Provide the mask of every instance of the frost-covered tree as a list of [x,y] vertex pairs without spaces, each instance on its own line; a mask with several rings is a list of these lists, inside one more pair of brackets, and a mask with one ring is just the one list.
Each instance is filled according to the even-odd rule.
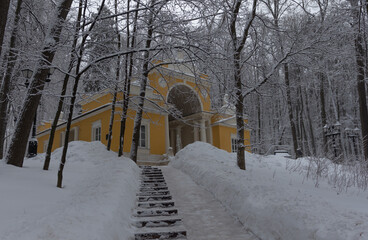
[[0,0],[0,7],[1,5],[0,12],[0,57],[1,55],[3,42],[7,20],[9,8],[10,0]]
[[33,122],[33,118],[36,111],[45,85],[45,81],[48,76],[49,68],[48,68],[51,64],[55,55],[56,47],[60,39],[60,36],[63,24],[68,14],[73,0],[63,0],[58,4],[56,16],[49,29],[43,44],[43,48],[38,57],[37,63],[29,86],[29,90],[16,125],[15,131],[11,141],[7,155],[7,163],[20,167],[22,167],[28,138],[23,136],[28,136]]
[[[117,43],[116,34],[115,23],[113,18],[109,18],[103,19],[103,17],[107,17],[113,15],[107,6],[104,6],[102,12],[102,19],[97,22],[86,43],[86,57],[90,62],[110,53],[116,52],[117,48]],[[83,88],[86,93],[95,93],[108,87],[110,87],[108,83],[113,81],[115,77],[115,59],[107,59],[95,64],[87,71],[83,79]],[[94,18],[96,14],[92,14],[91,18]]]

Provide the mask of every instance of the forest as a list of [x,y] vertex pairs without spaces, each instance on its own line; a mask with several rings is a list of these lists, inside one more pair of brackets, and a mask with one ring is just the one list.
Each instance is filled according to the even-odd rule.
[[[244,151],[245,147],[250,147],[253,153],[267,154],[278,146],[284,146],[296,157],[311,156],[320,158],[327,157],[337,163],[352,164],[367,164],[368,154],[368,117],[366,87],[368,64],[368,1],[358,0],[99,0],[35,0],[0,0],[0,159],[15,166],[22,167],[29,139],[34,123],[52,119],[54,128],[60,120],[67,121],[69,130],[72,119],[78,112],[80,107],[78,103],[83,95],[92,95],[108,88],[114,97],[113,105],[122,105],[120,142],[123,147],[125,123],[130,99],[130,85],[133,80],[140,85],[139,106],[134,122],[133,143],[130,156],[135,161],[146,89],[149,84],[147,77],[152,70],[163,64],[191,64],[196,70],[193,75],[207,74],[211,82],[212,109],[219,111],[227,101],[236,111],[237,135],[237,162],[240,169],[246,169]],[[67,134],[60,163],[58,186],[61,187],[62,175],[68,146]],[[43,169],[48,169],[53,141],[51,136]],[[244,129],[251,130],[251,146],[244,146]],[[123,101],[116,101],[117,92],[123,92]]]

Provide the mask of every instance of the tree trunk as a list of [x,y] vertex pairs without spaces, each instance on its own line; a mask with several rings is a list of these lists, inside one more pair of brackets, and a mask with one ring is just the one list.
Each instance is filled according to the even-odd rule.
[[327,139],[326,135],[324,131],[324,128],[327,124],[326,110],[325,103],[325,96],[324,85],[325,77],[324,73],[319,73],[318,76],[320,80],[319,98],[320,100],[320,111],[322,128],[321,130],[322,134],[323,146],[323,152],[326,157],[327,151],[328,153]]
[[365,79],[364,68],[364,62],[363,58],[364,54],[362,44],[362,38],[360,34],[361,33],[358,33],[355,40],[356,55],[357,71],[357,84],[359,100],[359,107],[361,127],[361,131],[363,143],[363,147],[364,157],[367,161],[368,159],[368,115],[366,99]]
[[[130,91],[130,85],[132,74],[134,62],[133,61],[133,53],[129,53],[129,61],[128,59],[128,55],[126,56],[125,69],[125,77],[123,93],[123,107],[122,111],[120,129],[119,148],[118,155],[119,157],[123,155],[124,140],[125,136],[126,121],[130,98],[129,99]],[[130,48],[133,49],[135,46],[137,26],[138,15],[138,11],[136,11],[134,19],[133,32],[132,39],[130,44]],[[127,47],[129,50],[129,43],[130,35],[129,28],[127,28]],[[127,19],[127,25],[129,25],[129,14],[128,12]],[[136,9],[140,8],[139,7],[139,3],[141,2],[137,1]],[[128,0],[127,5],[128,3],[128,10],[129,8],[130,0]],[[129,67],[128,69],[128,65],[129,63]]]
[[49,140],[44,163],[43,170],[48,170],[51,157],[51,153],[55,135],[57,124],[59,120],[60,116],[63,106],[66,92],[70,74],[71,74],[74,64],[75,60],[77,56],[76,52],[76,47],[79,35],[81,16],[82,16],[82,10],[83,0],[80,0],[75,31],[74,37],[72,45],[72,51],[74,52],[71,56],[71,57],[68,68],[68,74],[65,75],[64,79],[61,93],[60,98],[58,103],[58,107],[54,118],[50,132]]
[[235,95],[236,93],[236,114],[237,136],[237,164],[241,170],[246,170],[245,161],[245,156],[244,149],[245,151],[244,142],[244,104],[242,90],[241,72],[240,59],[240,53],[235,53],[234,57],[234,61],[235,71],[234,78],[236,86]]
[[62,110],[64,102],[67,86],[69,79],[69,74],[70,74],[73,67],[73,61],[70,61],[69,66],[68,74],[65,75],[64,79],[60,98],[58,104],[57,110],[51,127],[49,139],[47,149],[45,156],[44,167],[43,165],[43,170],[48,170],[51,158],[51,153],[55,135],[56,130],[57,126]]
[[[78,88],[79,81],[81,76],[80,71],[85,43],[89,35],[101,13],[105,2],[105,0],[103,0],[100,6],[99,11],[87,32],[83,37],[80,46],[77,63],[75,73],[76,71],[76,76],[73,88],[72,96],[70,105],[68,118],[65,135],[64,145],[62,155],[60,162],[58,173],[57,186],[58,188],[62,188],[63,172],[64,167],[66,162],[66,156],[68,148],[70,130],[72,121],[74,107]],[[83,26],[85,25],[85,21],[86,19],[85,14],[86,6],[87,4],[85,2],[85,7],[83,15]],[[81,0],[80,4],[83,2]],[[82,4],[80,7],[81,8]],[[82,30],[83,32],[83,27]]]
[[[360,26],[354,25],[356,33],[355,38],[355,51],[356,55],[357,77],[357,85],[359,101],[359,110],[360,114],[361,130],[363,145],[363,149],[364,157],[367,162],[368,158],[368,115],[366,99],[365,75],[364,68],[365,68],[364,63],[364,57],[363,40],[361,31]],[[352,0],[350,2],[353,8],[352,11],[353,11],[354,23],[359,24],[360,14],[358,7],[358,1]]]
[[[118,89],[119,91],[118,85],[120,81],[120,56],[118,56],[117,59],[116,78],[115,89],[114,89],[112,105],[108,134],[107,146],[107,150],[110,151],[111,147],[112,133],[114,121],[115,112],[115,108],[117,99]],[[119,52],[121,48],[121,39],[118,26],[118,18],[116,15],[115,21],[116,26],[117,42],[117,48]],[[117,0],[115,0],[115,14],[117,14]],[[129,12],[129,8],[127,11]],[[128,24],[127,27],[128,29]]]
[[[27,143],[27,136],[29,135],[33,120],[35,114],[44,88],[49,69],[47,68],[53,60],[55,54],[56,48],[55,48],[59,41],[63,23],[67,16],[71,5],[73,1],[71,0],[63,0],[58,9],[58,15],[49,35],[50,37],[46,37],[47,42],[42,50],[40,58],[34,72],[32,80],[30,84],[26,99],[25,99],[23,107],[18,120],[14,134],[12,138],[7,157],[7,163],[15,166],[22,167]],[[51,37],[53,41],[49,41]],[[50,46],[50,42],[52,42],[52,46]]]
[[[141,124],[142,117],[145,98],[147,81],[149,72],[150,53],[148,50],[144,52],[143,60],[142,73],[142,77],[140,81],[140,90],[137,108],[134,124],[132,143],[130,154],[130,158],[135,162],[137,162],[137,154]],[[145,49],[149,49],[151,45],[154,27],[153,25],[154,17],[153,12],[157,12],[152,8],[155,4],[156,0],[151,0],[151,10],[149,16],[148,22],[147,37],[146,35]]]
[[57,187],[62,189],[63,171],[66,161],[66,156],[68,148],[69,139],[70,131],[72,120],[73,113],[76,97],[80,76],[78,73],[80,68],[81,61],[81,57],[78,57],[78,61],[76,69],[76,73],[78,74],[75,79],[71,101],[71,102],[69,106],[69,112],[65,134],[64,145],[59,167],[58,172]]
[[[15,14],[15,18],[10,41],[10,48],[7,61],[7,65],[5,71],[5,75],[1,85],[0,94],[0,159],[3,159],[4,147],[4,140],[6,132],[7,124],[7,119],[8,117],[7,112],[9,100],[8,95],[10,91],[10,87],[11,79],[13,71],[17,57],[18,52],[16,49],[16,39],[17,31],[19,23],[22,0],[18,0],[16,9]],[[2,10],[0,10],[0,21],[2,17],[1,12]],[[0,45],[2,40],[1,39]]]
[[298,146],[296,130],[293,112],[292,108],[291,93],[290,85],[289,72],[289,67],[287,63],[285,63],[284,66],[284,77],[286,89],[287,108],[291,131],[293,143],[293,150],[296,158],[300,157],[299,156],[298,151]]
[[311,153],[314,155],[316,155],[316,147],[314,134],[313,129],[313,124],[310,113],[309,103],[310,103],[308,95],[308,91],[306,89],[305,92],[305,96],[306,114],[308,122],[308,128],[311,144]]
[[[1,55],[3,42],[7,20],[8,13],[9,9],[10,0],[0,0],[0,7],[1,5],[0,12],[0,57]],[[14,26],[17,26],[16,21],[15,22]],[[19,5],[19,0],[18,1],[17,5]],[[17,13],[16,16],[17,18]],[[17,8],[18,10],[18,7]]]
[[251,15],[247,18],[249,19],[245,26],[243,30],[242,36],[238,40],[237,33],[237,25],[236,27],[237,19],[241,8],[242,0],[237,0],[239,1],[235,1],[231,10],[231,16],[229,29],[232,42],[233,52],[233,56],[234,78],[236,102],[236,113],[237,135],[237,163],[239,168],[246,171],[245,160],[245,156],[244,149],[245,151],[244,140],[244,98],[242,90],[241,70],[242,68],[241,59],[241,55],[243,51],[247,38],[248,38],[249,30],[255,17],[256,13],[257,0],[253,0],[252,10]]

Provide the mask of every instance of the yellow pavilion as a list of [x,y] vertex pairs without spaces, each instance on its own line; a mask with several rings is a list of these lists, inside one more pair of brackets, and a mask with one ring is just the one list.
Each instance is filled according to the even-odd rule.
[[[196,141],[202,141],[212,144],[216,147],[231,152],[236,151],[235,141],[236,137],[236,126],[234,109],[230,104],[226,103],[220,111],[211,110],[210,89],[210,83],[207,75],[194,73],[191,68],[185,65],[163,65],[151,71],[148,77],[148,82],[138,150],[138,162],[159,162],[165,159],[168,154],[174,154],[187,145]],[[112,106],[113,95],[111,89],[107,89],[95,95],[86,97],[80,102],[81,110],[78,116],[73,118],[69,141],[79,140],[84,141],[100,141],[106,145]],[[129,156],[132,140],[132,136],[137,103],[137,97],[139,93],[139,86],[138,81],[133,81],[131,85],[130,100],[128,115],[126,126],[124,146],[124,155]],[[111,150],[117,152],[119,148],[120,128],[121,113],[122,109],[121,104],[117,103],[116,107],[112,135]],[[43,122],[38,128],[37,138],[38,142],[38,153],[46,152],[51,124],[50,122]],[[60,122],[56,130],[53,150],[62,146],[65,139],[66,122]],[[246,146],[250,146],[250,132],[246,128],[244,137]],[[122,91],[118,95],[118,103],[122,98]],[[174,117],[173,112],[178,113]]]

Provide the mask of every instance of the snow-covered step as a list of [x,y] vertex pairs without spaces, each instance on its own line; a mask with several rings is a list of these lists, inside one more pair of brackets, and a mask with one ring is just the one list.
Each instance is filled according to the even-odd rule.
[[142,175],[145,176],[163,176],[161,171],[146,171],[142,172]]
[[157,179],[164,179],[164,176],[158,175],[154,176],[142,176],[141,180],[142,179],[154,180]]
[[143,177],[139,180],[144,181],[156,181],[156,180],[160,181],[164,181],[165,179],[162,177]]
[[162,176],[162,172],[160,171],[144,171],[143,173],[142,171],[142,176],[150,176],[151,175]]
[[162,191],[142,191],[136,195],[140,196],[155,196],[166,195],[170,195],[170,191],[166,190]]
[[142,187],[140,188],[140,192],[149,191],[155,191],[168,190],[168,187],[166,186],[162,186],[164,187]]
[[158,187],[167,187],[167,184],[165,183],[141,183],[141,188],[145,188]]
[[149,202],[141,202],[137,203],[137,206],[141,208],[170,208],[174,206],[176,204],[172,201],[151,201]]
[[161,174],[163,173],[157,173],[155,174],[142,174],[142,178],[163,178],[165,177]]
[[134,225],[139,228],[145,227],[148,228],[167,227],[170,227],[179,226],[182,224],[181,219],[176,216],[158,216],[154,217],[141,217],[137,218],[135,223]]
[[150,173],[148,174],[142,174],[142,177],[163,177],[162,173]]
[[167,227],[180,226],[178,225],[182,224],[181,219],[177,218],[176,219],[168,220],[158,220],[154,219],[145,221],[137,221],[135,224],[136,227],[140,228],[144,227],[151,228],[163,227]]
[[183,239],[187,239],[186,236],[186,230],[182,227],[175,227],[171,228],[163,227],[159,227],[155,228],[140,228],[136,234],[135,235],[135,240],[157,239],[167,239],[165,240],[173,239],[178,240]]
[[160,171],[144,171],[143,173],[142,171],[142,176],[163,176],[162,172]]
[[142,177],[163,177],[162,173],[151,173],[149,174],[142,174]]
[[157,172],[162,173],[162,170],[161,169],[153,168],[151,169],[144,169],[143,168],[142,173]]
[[135,223],[134,224],[137,229],[135,236],[135,240],[162,239],[182,240],[186,239],[186,231],[178,214],[178,210],[174,207],[175,205],[160,168],[146,167],[142,167],[141,184],[140,191],[137,195],[137,207],[133,215],[135,219]]
[[166,181],[162,178],[162,179],[147,180],[142,179],[144,180],[141,181],[144,183],[162,183]]
[[172,196],[170,195],[163,195],[159,196],[142,196],[138,197],[138,201],[140,202],[157,201],[163,201],[172,200]]
[[152,180],[160,180],[164,179],[164,177],[160,175],[155,175],[157,176],[143,176],[139,179],[143,180],[141,179]]
[[161,208],[155,209],[156,208],[148,209],[144,209],[140,208],[136,210],[134,215],[137,217],[142,217],[159,216],[171,216],[176,215],[178,214],[178,210],[174,208],[170,208],[162,209]]

